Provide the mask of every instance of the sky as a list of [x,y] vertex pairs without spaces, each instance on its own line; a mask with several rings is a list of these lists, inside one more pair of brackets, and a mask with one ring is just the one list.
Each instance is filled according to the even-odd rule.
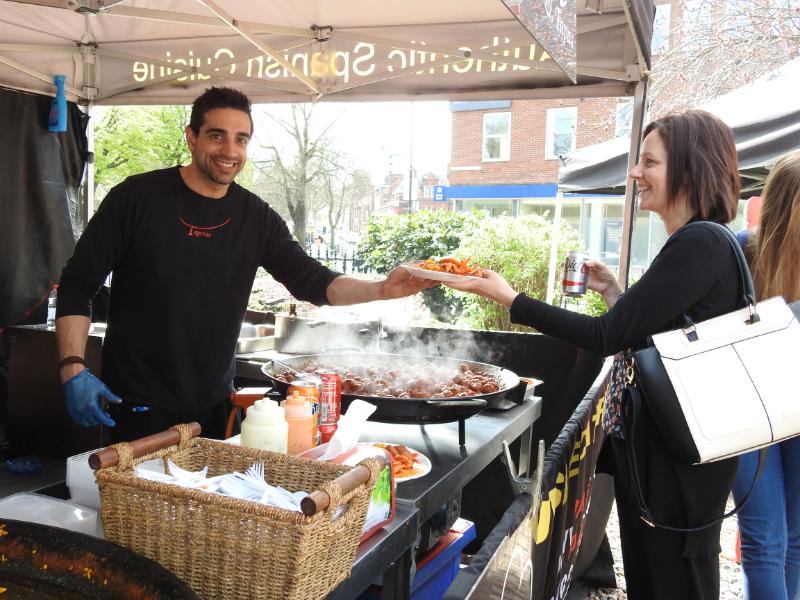
[[[450,158],[450,141],[451,115],[448,102],[417,101],[413,102],[321,102],[315,106],[312,124],[318,132],[332,122],[330,133],[339,148],[351,156],[355,165],[368,171],[375,185],[382,183],[389,172],[390,162],[394,172],[408,173],[409,156],[413,156],[413,165],[419,175],[431,171],[445,179]],[[264,138],[267,131],[275,131],[276,126],[263,116],[257,116],[255,120],[256,132],[254,141]],[[267,110],[271,113],[285,117],[289,114],[289,105],[262,105],[255,108],[254,112]],[[250,153],[259,151],[251,145]]]

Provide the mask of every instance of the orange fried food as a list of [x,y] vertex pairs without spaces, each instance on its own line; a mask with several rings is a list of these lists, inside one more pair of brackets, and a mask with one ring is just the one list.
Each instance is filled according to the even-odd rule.
[[399,454],[392,457],[395,478],[405,478],[420,473],[422,470],[414,468],[414,459]]
[[459,260],[451,257],[446,257],[438,260],[432,259],[427,259],[420,262],[417,267],[433,271],[443,272],[465,276],[475,276],[480,277],[482,273],[482,269],[473,263],[470,264],[472,258],[467,258],[463,260]]
[[417,455],[404,446],[400,445],[394,445],[378,443],[373,443],[373,445],[383,448],[389,453],[392,458],[392,468],[394,472],[394,477],[398,479],[416,475],[423,470],[414,467]]

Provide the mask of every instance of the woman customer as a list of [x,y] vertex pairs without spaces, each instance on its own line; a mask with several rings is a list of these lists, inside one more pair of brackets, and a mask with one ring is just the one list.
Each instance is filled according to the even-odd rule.
[[[724,233],[709,227],[685,225],[696,221],[730,222],[735,215],[739,192],[737,159],[732,131],[717,118],[703,111],[691,111],[654,121],[646,129],[640,160],[628,175],[637,185],[640,208],[659,214],[670,237],[643,276],[625,294],[609,269],[601,263],[590,260],[588,287],[602,294],[610,311],[596,318],[558,308],[517,293],[500,275],[488,270],[480,280],[448,284],[454,289],[473,292],[511,308],[511,320],[604,356],[647,346],[649,335],[680,327],[680,315],[686,313],[697,322],[740,308],[743,296],[735,254]],[[642,520],[629,470],[622,399],[608,399],[603,422],[613,454],[614,476],[628,598],[632,600],[702,600],[719,598],[719,524],[690,534],[649,527]],[[647,416],[637,434],[636,454],[643,492],[657,522],[680,528],[701,526],[722,515],[735,476],[736,458],[698,466],[686,466],[672,461],[656,424]]]
[[[769,447],[762,473],[755,486],[751,498],[739,514],[745,595],[746,600],[800,600],[800,436]],[[800,301],[800,267],[797,262],[800,255],[800,151],[796,151],[777,161],[766,181],[759,225],[755,232],[744,232],[745,252],[750,264],[758,300],[781,295],[788,302]],[[741,456],[733,491],[737,502],[746,495],[752,483],[757,466],[759,453],[754,452]]]

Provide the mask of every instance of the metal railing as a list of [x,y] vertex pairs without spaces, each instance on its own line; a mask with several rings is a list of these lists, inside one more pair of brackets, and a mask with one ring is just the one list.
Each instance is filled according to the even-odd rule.
[[307,251],[309,255],[318,260],[329,268],[336,271],[346,274],[351,273],[374,274],[375,270],[364,267],[362,260],[354,249],[342,248],[332,248],[317,246],[312,244]]

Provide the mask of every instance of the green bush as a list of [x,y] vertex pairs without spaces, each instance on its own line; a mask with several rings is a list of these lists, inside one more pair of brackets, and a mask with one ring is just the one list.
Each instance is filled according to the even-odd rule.
[[[504,277],[514,289],[536,299],[545,300],[553,227],[552,222],[538,215],[530,215],[517,218],[504,217],[482,220],[477,228],[469,230],[455,255],[461,258],[470,257],[477,264],[495,271]],[[518,331],[530,331],[530,328],[511,324],[508,309],[476,295],[464,294],[448,289],[446,295],[461,298],[463,309],[459,323],[478,329]],[[560,302],[561,263],[566,252],[580,248],[578,234],[566,222],[562,221],[557,249],[557,268],[555,284],[555,301]]]
[[603,296],[593,291],[589,290],[586,295],[586,309],[583,313],[592,316],[601,316],[607,312],[607,307],[603,298]]
[[[364,265],[384,275],[403,262],[434,257],[439,258],[453,254],[466,232],[475,228],[481,216],[442,210],[403,215],[384,215],[370,218],[365,237],[360,241],[357,251]],[[446,293],[441,285],[422,292],[423,300],[426,306],[437,319],[444,322],[453,322],[461,312],[461,299]]]

